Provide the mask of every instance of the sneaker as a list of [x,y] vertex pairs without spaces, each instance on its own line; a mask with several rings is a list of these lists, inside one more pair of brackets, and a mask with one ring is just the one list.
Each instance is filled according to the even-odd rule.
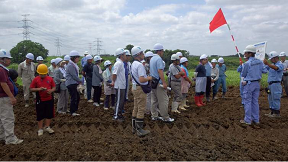
[[269,116],[267,117],[274,118],[280,118],[281,117],[280,114],[271,114],[266,116]]
[[269,116],[273,115],[271,111],[270,113],[266,114],[265,115],[265,116]]
[[260,123],[258,122],[253,122],[253,127],[256,129],[260,129],[261,127],[260,128]]
[[25,108],[28,108],[29,106],[29,104],[25,104]]
[[163,120],[163,118],[161,117],[152,117],[152,119],[151,117],[152,121]]
[[215,96],[213,99],[213,100],[217,100],[219,98]]
[[186,105],[184,105],[184,108],[190,108],[190,106]]
[[58,114],[66,114],[66,112],[59,111]]
[[45,131],[49,133],[49,134],[53,134],[54,133],[54,129],[53,131],[50,127],[47,127],[43,130]]
[[100,105],[103,105],[103,102],[100,102]]
[[79,116],[81,114],[73,113],[72,116]]
[[180,106],[179,109],[182,110],[188,110],[185,108]]
[[244,120],[240,120],[240,123],[243,124],[247,125],[251,125],[251,123],[248,123]]
[[16,139],[15,141],[7,142],[4,143],[7,145],[12,144],[15,145],[20,144],[24,141],[21,139]]
[[177,113],[180,114],[181,112],[177,110],[172,111],[174,110],[170,111],[173,113]]
[[43,134],[43,129],[39,129],[37,133],[39,135],[37,136],[42,136]]
[[70,113],[70,110],[65,111],[68,113]]
[[86,102],[90,103],[93,103],[93,100],[91,99]]
[[174,122],[174,119],[169,117],[170,118],[164,119],[162,119],[162,121],[170,123]]
[[110,108],[104,107],[104,110],[108,110]]
[[115,106],[110,107],[114,110],[115,110]]
[[94,102],[93,105],[97,107],[101,106],[99,104]]

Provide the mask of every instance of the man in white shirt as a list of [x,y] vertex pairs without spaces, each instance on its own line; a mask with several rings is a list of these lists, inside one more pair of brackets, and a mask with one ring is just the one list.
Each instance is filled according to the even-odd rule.
[[[279,56],[281,60],[280,61],[283,65],[284,67],[282,81],[286,95],[287,97],[288,95],[288,70],[287,72],[288,68],[288,60],[286,60],[286,54],[285,52],[281,52]],[[281,96],[284,97],[284,95]]]
[[[144,59],[144,55],[143,51],[140,46],[136,46],[131,49],[132,53],[134,60],[134,61],[131,66],[132,86],[132,90],[134,98],[134,107],[132,115],[132,133],[138,132],[137,133],[137,134],[140,138],[140,136],[144,136],[150,133],[149,129],[148,131],[143,129],[144,121],[144,116],[145,112],[146,104],[147,93],[151,93],[151,88],[149,84],[148,86],[148,81],[152,80],[152,77],[150,76],[147,77],[146,71],[144,65],[140,62]],[[144,88],[145,86],[145,90],[144,92]]]
[[126,81],[124,65],[124,63],[122,62],[126,61],[126,54],[123,48],[118,48],[116,51],[116,56],[118,57],[117,61],[114,65],[113,73],[112,78],[112,87],[113,85],[116,91],[116,102],[113,119],[121,122],[124,121],[123,113],[125,100]]

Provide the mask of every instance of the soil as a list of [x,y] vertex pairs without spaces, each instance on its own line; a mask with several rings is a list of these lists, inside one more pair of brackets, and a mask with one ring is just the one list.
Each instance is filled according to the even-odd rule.
[[225,99],[219,99],[209,103],[205,107],[198,108],[194,105],[193,96],[189,96],[190,107],[187,111],[183,111],[178,115],[173,114],[170,116],[177,120],[173,123],[164,123],[160,121],[151,121],[148,114],[145,118],[146,128],[152,132],[147,137],[140,138],[131,133],[131,114],[133,107],[133,102],[126,103],[125,121],[122,123],[112,121],[113,110],[104,111],[103,107],[97,108],[82,98],[78,112],[82,115],[74,118],[69,115],[61,115],[57,114],[51,125],[55,132],[52,136],[47,133],[40,137],[37,136],[37,126],[35,108],[31,98],[31,106],[25,109],[21,90],[17,98],[19,103],[14,107],[15,117],[15,134],[20,138],[25,140],[21,145],[8,145],[0,144],[0,160],[27,160],[31,161],[42,160],[55,160],[66,161],[70,160],[101,161],[111,160],[115,161],[144,160],[154,161],[159,160],[163,161],[178,160],[259,160],[288,160],[288,109],[287,111],[288,97],[281,99],[281,118],[276,119],[268,118],[264,114],[269,112],[268,106],[267,95],[262,88],[259,99],[261,123],[259,130],[252,126],[244,127],[238,122],[244,117],[244,110],[241,106],[241,101],[238,87],[229,87],[227,94]]

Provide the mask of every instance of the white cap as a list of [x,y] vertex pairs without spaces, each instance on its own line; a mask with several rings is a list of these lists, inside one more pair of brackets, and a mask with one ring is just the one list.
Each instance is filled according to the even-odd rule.
[[[182,57],[180,60],[180,62],[181,64],[185,62],[188,62],[188,59],[186,57]],[[177,54],[177,53],[176,52],[176,54]]]
[[69,56],[72,57],[74,57],[77,56],[75,57],[79,56],[80,57],[79,51],[78,53],[76,50],[73,50],[71,51]]
[[42,56],[38,56],[36,59],[36,61],[43,61],[43,57]]
[[218,60],[219,63],[224,63],[224,60],[221,56]]
[[64,60],[61,58],[56,58],[55,61],[56,66],[57,65]]
[[272,51],[267,55],[269,56],[269,60],[270,60],[275,57],[278,57],[279,56],[277,52],[276,51]]
[[124,54],[125,54],[125,52],[123,48],[118,48],[115,53],[117,57],[118,56]]
[[209,58],[208,57],[206,54],[202,54],[200,57],[200,60],[205,59]]
[[256,53],[256,47],[253,45],[248,45],[247,47],[246,45],[245,51],[244,49],[243,53],[247,52]]
[[94,58],[92,56],[88,54],[87,56],[86,54],[86,59],[89,60]]
[[142,52],[143,52],[143,51],[140,46],[134,46],[131,51],[133,56],[137,55]]
[[217,60],[216,59],[212,59],[211,62],[212,63],[217,63]]
[[34,60],[34,55],[32,53],[28,53],[26,56],[26,58],[31,59],[29,60]]
[[153,52],[149,51],[145,53],[145,57],[153,57]]
[[5,49],[1,49],[0,52],[0,58],[10,58],[11,59],[12,58],[10,53],[8,50],[8,53]]
[[172,54],[171,57],[171,61],[180,60],[180,57],[176,54]]
[[180,57],[182,57],[184,55],[180,52],[175,53]]
[[126,54],[126,56],[131,56],[131,54],[129,50],[124,50]]
[[85,50],[84,55],[88,55],[89,54],[87,50],[86,52]]
[[103,59],[99,56],[95,56],[94,59],[95,62],[102,60]]
[[108,60],[104,62],[104,65],[105,67],[112,64],[109,60]]
[[65,61],[69,61],[70,60],[70,56],[69,55],[65,55],[64,58]]
[[159,50],[163,50],[164,48],[162,44],[158,43],[156,45],[155,43],[153,50],[158,51]]
[[286,56],[286,53],[284,52],[280,52],[279,56],[282,57],[282,56]]
[[50,64],[55,63],[55,59],[52,59],[50,62],[52,63]]

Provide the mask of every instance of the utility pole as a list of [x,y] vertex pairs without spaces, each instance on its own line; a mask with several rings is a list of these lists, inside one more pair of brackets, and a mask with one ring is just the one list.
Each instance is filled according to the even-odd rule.
[[96,43],[97,49],[97,55],[100,55],[100,51],[103,50],[101,48],[102,44],[101,46],[102,40],[101,42],[100,38],[97,38],[96,42],[97,44]]
[[55,43],[56,49],[57,47],[57,52],[56,56],[61,56],[61,52],[60,47],[61,47],[61,43],[59,38],[57,38]]
[[31,20],[27,19],[27,17],[31,14],[26,14],[22,15],[23,17],[22,21],[23,23],[23,27],[22,25],[23,31],[23,40],[30,40],[30,34],[29,36],[30,33],[29,28],[32,26],[29,26],[28,22],[30,21],[31,23]]

